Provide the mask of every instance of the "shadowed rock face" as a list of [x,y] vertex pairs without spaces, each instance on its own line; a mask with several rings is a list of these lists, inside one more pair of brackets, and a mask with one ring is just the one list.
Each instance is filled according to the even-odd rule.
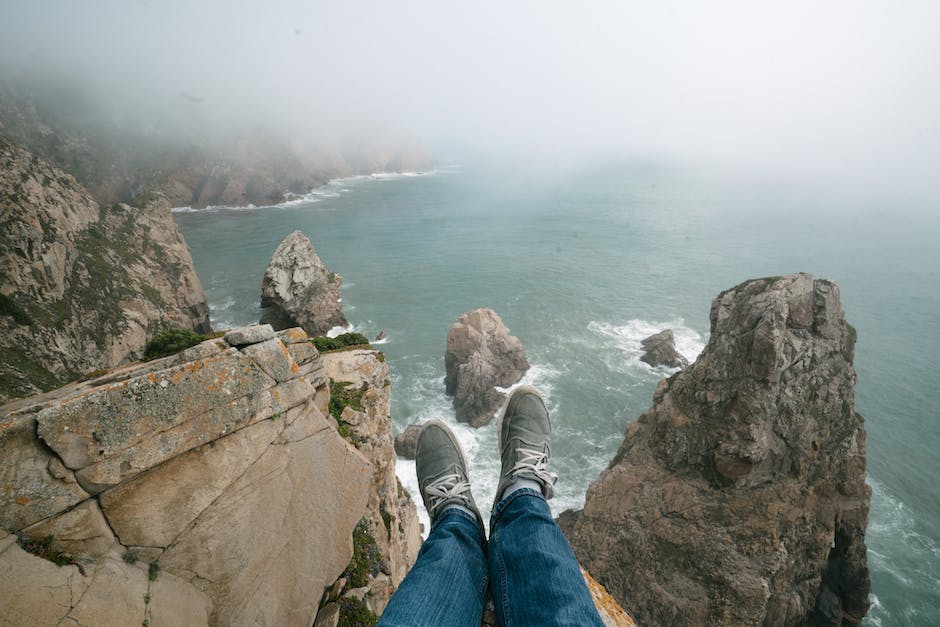
[[623,442],[611,464],[589,488],[583,512],[562,520],[580,562],[643,624],[857,624],[867,612],[869,585],[865,540],[870,492],[865,482],[865,433],[861,417],[854,412],[854,330],[845,321],[836,284],[803,273],[790,276],[749,281],[720,294],[711,305],[711,340],[695,363],[661,383],[654,396],[654,406],[628,427]]
[[311,242],[303,233],[298,230],[288,235],[277,248],[265,272],[262,284],[262,324],[271,324],[276,330],[298,326],[310,334],[316,336],[325,335],[332,327],[349,325],[342,312],[340,288],[343,278],[336,273],[329,271],[317,255]]
[[499,316],[492,309],[482,308],[463,313],[448,332],[445,359],[446,374],[445,379],[446,394],[452,395],[457,420],[478,427],[489,423],[505,397],[496,387],[508,387],[519,381],[529,367],[522,344],[517,338],[511,335]]
[[179,327],[205,332],[209,330],[208,306],[185,241],[173,221],[168,201],[160,195],[151,195],[135,206],[119,204],[108,207],[99,206],[74,178],[0,136],[0,284],[6,305],[0,313],[0,401],[50,389],[91,371],[111,368],[141,356],[147,339],[163,327]]

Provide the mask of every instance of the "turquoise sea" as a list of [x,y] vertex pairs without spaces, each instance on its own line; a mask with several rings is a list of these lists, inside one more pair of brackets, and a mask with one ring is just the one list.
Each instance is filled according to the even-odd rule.
[[[848,319],[858,329],[856,409],[866,417],[869,481],[874,491],[868,537],[873,602],[867,625],[940,625],[940,371],[933,361],[940,353],[940,216],[907,202],[886,202],[782,184],[743,182],[707,172],[634,163],[616,163],[563,173],[511,172],[484,167],[454,166],[423,175],[381,175],[339,180],[291,202],[272,207],[179,210],[174,214],[187,240],[208,296],[216,329],[258,321],[261,277],[277,244],[295,228],[308,235],[327,266],[344,277],[344,311],[356,330],[372,337],[385,330],[383,345],[393,377],[392,418],[397,429],[435,416],[454,424],[449,399],[442,394],[446,331],[461,312],[484,305],[495,309],[526,347],[533,368],[525,379],[546,392],[555,427],[553,468],[561,476],[554,511],[581,506],[587,486],[606,465],[620,443],[625,426],[649,407],[656,382],[670,371],[652,369],[639,361],[639,340],[659,329],[674,328],[680,351],[693,359],[707,341],[709,303],[717,293],[748,278],[804,271],[838,282]],[[476,500],[488,510],[499,472],[493,426],[477,430],[461,425],[455,427],[470,457]],[[401,461],[398,472],[415,494],[413,463]]]

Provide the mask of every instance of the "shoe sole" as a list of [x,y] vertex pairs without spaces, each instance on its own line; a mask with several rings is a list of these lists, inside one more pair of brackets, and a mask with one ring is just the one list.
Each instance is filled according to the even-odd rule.
[[443,430],[458,452],[460,456],[465,471],[469,479],[469,466],[467,458],[463,449],[452,430],[447,424],[440,420],[436,419],[431,419],[423,424],[418,435],[418,440],[420,440],[421,435],[425,429],[431,426],[438,426]]
[[[534,387],[530,385],[520,385],[508,396],[502,408],[498,417],[497,427],[498,441],[498,451],[501,458],[504,444],[503,439],[503,422],[510,403],[516,394],[528,393],[533,394],[539,398],[544,406],[546,404],[543,395]],[[546,407],[546,412],[548,416],[549,428],[551,432],[552,426],[551,419]]]

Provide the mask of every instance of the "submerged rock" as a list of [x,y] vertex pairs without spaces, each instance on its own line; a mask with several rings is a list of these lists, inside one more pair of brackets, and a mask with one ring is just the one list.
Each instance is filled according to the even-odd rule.
[[845,321],[836,284],[803,274],[753,280],[721,293],[711,304],[711,340],[696,362],[659,384],[652,408],[627,427],[624,441],[610,465],[589,488],[581,515],[560,518],[580,562],[643,624],[776,625],[807,624],[858,624],[867,612],[869,585],[865,539],[871,489],[865,483],[865,433],[861,416],[854,411],[854,329]]
[[664,366],[672,368],[685,368],[688,364],[688,360],[676,350],[673,331],[669,328],[643,339],[641,345],[645,353],[640,359],[651,366]]
[[397,455],[405,459],[415,459],[417,446],[417,440],[423,424],[411,424],[403,432],[396,435],[394,439],[394,447]]
[[297,230],[286,237],[277,248],[264,274],[261,304],[263,310],[260,323],[271,325],[276,330],[299,326],[311,335],[318,336],[324,335],[335,326],[349,326],[342,312],[340,288],[343,279],[339,274],[329,271],[317,255],[311,242],[301,231]]
[[518,382],[529,368],[523,345],[519,339],[511,335],[499,316],[491,309],[481,308],[461,314],[448,333],[445,360],[446,375],[445,380],[446,394],[452,395],[457,420],[478,427],[489,423],[505,398],[495,387],[508,387]]

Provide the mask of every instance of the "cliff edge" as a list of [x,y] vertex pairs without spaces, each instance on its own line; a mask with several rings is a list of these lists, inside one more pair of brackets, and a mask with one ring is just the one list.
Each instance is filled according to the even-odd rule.
[[865,432],[862,418],[854,410],[854,329],[845,321],[836,284],[804,274],[748,281],[720,294],[711,305],[711,338],[696,362],[658,385],[651,408],[627,428],[623,443],[609,466],[588,489],[584,509],[577,515],[560,518],[579,560],[642,624],[777,625],[825,625],[858,624],[867,612],[869,586],[865,539],[871,489],[865,483]]
[[[268,325],[241,328],[157,361],[128,366],[99,378],[0,406],[0,590],[0,623],[40,625],[63,623],[145,625],[310,625],[324,608],[353,616],[379,612],[416,557],[420,539],[415,507],[395,477],[387,408],[387,368],[377,351],[359,351],[329,358],[331,373],[357,372],[355,393],[327,376],[326,365],[301,328],[274,332]],[[330,416],[341,414],[357,428],[351,431]]]

